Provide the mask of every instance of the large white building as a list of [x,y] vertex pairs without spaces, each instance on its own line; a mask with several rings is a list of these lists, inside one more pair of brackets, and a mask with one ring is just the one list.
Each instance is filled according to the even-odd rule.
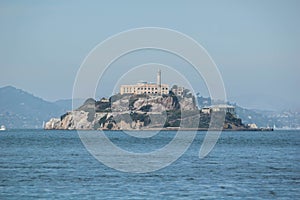
[[168,94],[169,92],[169,85],[167,84],[161,84],[161,70],[159,70],[157,74],[157,81],[156,83],[140,82],[134,85],[121,85],[120,88],[120,94],[148,94],[157,95]]

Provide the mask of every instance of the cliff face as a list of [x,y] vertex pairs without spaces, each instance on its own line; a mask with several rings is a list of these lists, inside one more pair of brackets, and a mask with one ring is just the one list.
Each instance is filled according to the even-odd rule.
[[106,120],[107,113],[96,113],[91,119],[90,114],[90,113],[85,111],[79,110],[75,110],[77,111],[72,111],[65,114],[59,119],[60,118],[53,118],[45,124],[45,129],[58,129],[79,130],[79,129],[86,130],[96,129],[97,124],[102,118]]
[[[135,95],[122,95],[118,94],[113,96],[109,100],[103,101],[96,101],[92,99],[88,99],[82,106],[75,110],[62,115],[61,118],[54,118],[45,124],[45,129],[94,130],[100,129],[109,130],[134,130],[154,128],[171,127],[192,128],[208,128],[211,116],[200,113],[195,103],[195,100],[193,96],[185,97],[177,97],[173,94],[161,96]],[[243,126],[239,120],[235,121],[236,125],[232,126],[229,121],[236,119],[233,115],[232,118],[227,120],[227,127]]]
[[197,109],[195,102],[192,98],[183,98],[179,99],[173,95],[156,96],[140,95],[119,95],[119,94],[111,97],[108,102],[96,101],[92,99],[88,99],[84,104],[77,109],[61,116],[61,118],[53,118],[45,124],[45,129],[112,129],[116,130],[121,129],[140,129],[144,127],[163,127],[167,118],[167,111],[186,110],[193,110]]

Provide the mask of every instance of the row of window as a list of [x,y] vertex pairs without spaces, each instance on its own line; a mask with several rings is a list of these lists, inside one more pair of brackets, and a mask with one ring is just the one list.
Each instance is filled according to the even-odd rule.
[[[137,90],[147,90],[147,88],[137,88]],[[148,88],[148,90],[152,89],[153,90],[158,90],[158,88]],[[160,88],[163,90],[168,90],[168,88]]]
[[[129,92],[130,91],[131,92],[135,90],[132,88],[123,88],[124,93],[125,92]],[[137,88],[137,90],[147,90],[147,88]],[[148,88],[148,90],[153,90],[151,91],[155,90],[159,90],[156,88]],[[168,90],[168,88],[160,88],[163,90]]]
[[152,92],[148,91],[147,93],[146,91],[141,93],[146,94],[148,93],[149,94],[157,94],[159,92]]

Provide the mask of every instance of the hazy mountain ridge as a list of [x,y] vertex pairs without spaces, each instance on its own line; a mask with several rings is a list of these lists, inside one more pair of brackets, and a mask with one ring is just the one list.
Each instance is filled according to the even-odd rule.
[[67,110],[62,107],[54,103],[46,101],[29,93],[11,86],[7,86],[0,89],[0,124],[4,125],[8,128],[42,128],[43,121],[45,121],[52,117],[59,115]]

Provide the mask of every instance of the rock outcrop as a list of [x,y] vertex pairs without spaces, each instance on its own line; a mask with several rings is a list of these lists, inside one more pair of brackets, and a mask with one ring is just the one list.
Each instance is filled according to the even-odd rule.
[[[161,96],[137,95],[122,95],[118,94],[113,96],[107,101],[96,101],[93,99],[89,99],[81,106],[77,109],[66,113],[59,118],[53,118],[45,124],[45,129],[87,130],[95,130],[99,129],[104,130],[133,130],[169,127],[198,128],[208,128],[210,121],[210,115],[202,114],[198,109],[195,102],[195,98],[191,95],[179,97],[170,92],[170,94]],[[234,116],[230,116],[223,127],[236,127],[243,126],[240,120]],[[231,121],[235,123],[231,126]]]

